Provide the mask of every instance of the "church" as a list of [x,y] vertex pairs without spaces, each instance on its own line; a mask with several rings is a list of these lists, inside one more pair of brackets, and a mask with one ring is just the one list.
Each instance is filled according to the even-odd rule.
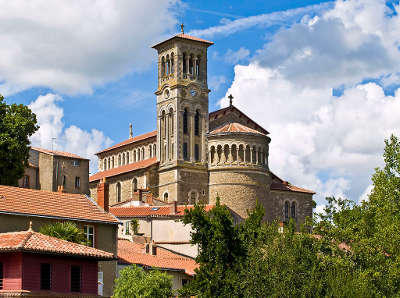
[[128,139],[97,153],[99,167],[97,172],[89,178],[90,196],[96,200],[98,185],[103,184],[111,207],[123,204],[138,206],[145,204],[154,205],[164,205],[171,204],[190,205],[195,203],[214,204],[218,196],[222,205],[227,205],[237,219],[246,218],[249,210],[256,206],[257,200],[265,207],[266,221],[278,220],[286,223],[292,217],[299,223],[312,214],[314,192],[291,184],[271,172],[268,162],[270,137],[269,132],[232,104],[232,95],[228,107],[209,113],[207,73],[207,50],[213,42],[185,34],[183,32],[152,46],[158,53],[158,86],[155,92],[157,109],[156,122],[157,130],[134,137],[131,124]]

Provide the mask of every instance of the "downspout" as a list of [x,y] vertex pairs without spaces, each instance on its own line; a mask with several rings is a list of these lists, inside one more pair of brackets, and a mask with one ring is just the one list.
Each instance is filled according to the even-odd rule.
[[58,189],[58,172],[59,166],[59,162],[57,159],[56,172],[56,186]]

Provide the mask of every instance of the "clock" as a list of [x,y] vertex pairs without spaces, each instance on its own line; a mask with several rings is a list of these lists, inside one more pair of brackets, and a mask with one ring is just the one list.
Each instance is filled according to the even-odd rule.
[[195,89],[191,89],[190,92],[191,96],[194,97],[197,95],[197,91]]

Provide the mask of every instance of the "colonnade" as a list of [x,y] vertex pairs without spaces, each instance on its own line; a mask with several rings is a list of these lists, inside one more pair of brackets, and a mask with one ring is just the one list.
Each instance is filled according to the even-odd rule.
[[209,161],[211,165],[234,164],[238,165],[241,164],[264,165],[268,165],[268,150],[264,147],[259,146],[255,145],[245,144],[220,144],[215,146],[210,146],[209,151]]

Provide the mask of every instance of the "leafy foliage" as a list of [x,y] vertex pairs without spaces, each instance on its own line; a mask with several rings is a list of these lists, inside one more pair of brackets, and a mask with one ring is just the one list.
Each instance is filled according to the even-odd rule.
[[132,230],[134,235],[137,235],[138,233],[139,227],[139,223],[138,219],[134,219],[136,218],[132,219],[130,223],[131,227]]
[[10,105],[6,104],[3,97],[0,94],[0,184],[5,185],[17,186],[18,180],[23,176],[24,170],[28,165],[30,137],[39,127],[37,124],[36,116],[27,106],[14,104]]
[[135,265],[131,265],[123,269],[119,272],[120,276],[116,279],[113,297],[117,298],[134,297],[170,297],[173,295],[172,290],[172,278],[167,273],[163,273],[157,270],[151,270],[150,272],[146,272],[141,268]]
[[40,228],[40,233],[68,241],[80,244],[87,245],[87,240],[83,230],[77,227],[76,223],[70,222],[58,222],[44,225]]
[[332,197],[326,198],[327,204],[323,213],[318,215],[313,223],[313,233],[303,225],[300,233],[295,230],[296,224],[292,219],[281,234],[276,223],[262,223],[263,209],[259,205],[243,222],[235,225],[229,210],[217,202],[216,207],[207,213],[200,205],[186,212],[182,222],[192,225],[192,243],[199,245],[200,251],[196,260],[200,266],[194,279],[180,291],[182,295],[196,295],[200,297],[392,297],[400,297],[400,141],[394,136],[385,141],[384,161],[386,165],[381,169],[377,168],[372,178],[373,188],[368,200],[358,204],[350,200]]

